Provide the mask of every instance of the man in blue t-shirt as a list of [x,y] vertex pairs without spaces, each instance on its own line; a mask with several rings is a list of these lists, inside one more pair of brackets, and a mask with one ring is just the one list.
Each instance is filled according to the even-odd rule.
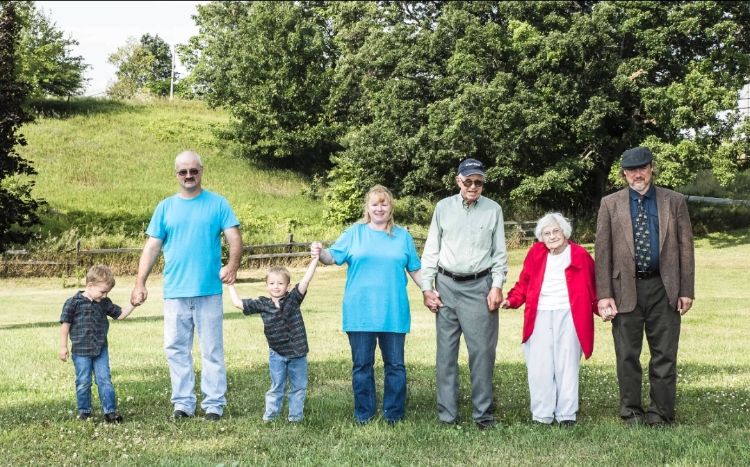
[[[146,281],[160,252],[164,252],[164,346],[169,367],[172,389],[173,419],[189,418],[195,414],[196,401],[192,352],[193,332],[197,330],[202,359],[201,391],[204,397],[201,404],[206,420],[217,421],[223,414],[227,384],[223,345],[223,318],[222,283],[231,284],[235,281],[242,250],[239,222],[226,199],[201,187],[203,167],[199,154],[187,150],[177,156],[175,162],[176,177],[180,185],[180,192],[161,201],[154,212],[146,232],[149,237],[140,258],[136,283],[131,295],[131,304],[140,305],[147,299]],[[229,246],[229,259],[224,267],[221,262],[221,236],[222,232]]]

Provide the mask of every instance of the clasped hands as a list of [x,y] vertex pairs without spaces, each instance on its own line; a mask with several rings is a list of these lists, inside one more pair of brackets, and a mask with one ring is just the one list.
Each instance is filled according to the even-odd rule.
[[[436,290],[425,290],[423,293],[423,298],[424,304],[431,312],[436,313],[443,304],[439,294]],[[487,297],[487,305],[490,312],[496,312],[501,305],[505,303],[503,299],[503,294],[501,289],[496,287],[492,287]]]

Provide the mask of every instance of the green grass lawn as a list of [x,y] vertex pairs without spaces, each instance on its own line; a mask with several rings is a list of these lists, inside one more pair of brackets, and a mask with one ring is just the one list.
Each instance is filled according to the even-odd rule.
[[[310,378],[305,421],[297,426],[284,421],[262,424],[263,396],[268,387],[267,349],[259,316],[246,317],[225,304],[225,347],[229,384],[227,414],[220,423],[208,423],[199,418],[179,423],[170,421],[170,383],[162,349],[161,284],[157,277],[150,282],[151,299],[127,320],[111,324],[109,341],[113,378],[124,423],[118,427],[104,424],[97,406],[94,421],[76,422],[73,365],[56,360],[61,303],[76,290],[62,287],[61,279],[0,279],[0,353],[7,356],[0,368],[0,457],[4,464],[82,465],[87,464],[190,465],[371,465],[601,465],[750,465],[750,324],[747,261],[750,255],[748,231],[701,238],[697,248],[697,298],[694,308],[684,317],[679,359],[677,425],[669,429],[625,428],[618,420],[618,398],[610,325],[597,320],[595,352],[590,360],[582,362],[579,425],[571,430],[531,426],[525,368],[520,346],[522,311],[502,310],[495,381],[497,414],[502,426],[492,431],[478,431],[469,421],[451,429],[437,424],[435,412],[434,366],[435,352],[434,317],[421,306],[419,292],[411,283],[412,331],[407,339],[408,405],[407,420],[392,428],[380,420],[363,427],[353,423],[348,341],[340,329],[340,307],[345,269],[321,266],[310,288],[303,310],[310,340]],[[262,270],[244,270],[237,288],[244,297],[263,293]],[[469,385],[465,351],[461,352],[462,419],[470,420]],[[121,276],[111,295],[117,303],[127,300],[134,278]],[[511,279],[518,274],[524,251],[511,250]],[[382,364],[378,361],[378,382],[382,385]],[[303,269],[293,269],[293,279],[299,279]]]

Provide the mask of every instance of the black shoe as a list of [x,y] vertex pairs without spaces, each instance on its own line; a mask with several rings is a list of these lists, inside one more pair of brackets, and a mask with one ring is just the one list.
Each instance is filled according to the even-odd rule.
[[631,414],[630,416],[626,417],[622,417],[622,419],[623,423],[627,426],[640,426],[644,424],[643,416],[639,414]]
[[454,419],[449,421],[439,420],[440,425],[447,427],[454,427],[460,425],[460,421],[458,419]]
[[209,412],[205,414],[204,419],[208,421],[216,422],[220,420],[222,416],[222,415],[213,412]]
[[562,428],[574,428],[576,424],[576,421],[574,420],[563,420],[558,423],[558,425]]
[[491,429],[495,427],[497,423],[494,419],[490,419],[488,420],[484,420],[476,422],[477,428],[480,430],[484,430]]
[[185,412],[181,410],[175,410],[172,414],[172,419],[174,420],[178,420],[188,418],[191,416]]
[[91,415],[91,413],[89,412],[79,412],[77,416],[77,419],[81,421],[84,421],[89,419]]
[[532,420],[532,425],[535,426],[547,428],[551,427],[552,424],[551,423],[547,423],[537,420]]
[[117,424],[121,423],[123,421],[123,417],[116,412],[112,412],[104,415],[104,419],[106,423]]
[[647,413],[645,417],[645,424],[650,427],[657,428],[663,428],[667,427],[672,424],[659,415],[654,413]]

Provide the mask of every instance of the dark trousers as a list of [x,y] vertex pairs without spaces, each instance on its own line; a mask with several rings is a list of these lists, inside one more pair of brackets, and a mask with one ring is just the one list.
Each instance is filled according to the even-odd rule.
[[620,395],[620,415],[624,418],[644,415],[641,401],[642,367],[640,361],[644,330],[650,351],[649,369],[650,405],[645,415],[647,422],[664,422],[671,423],[674,419],[677,371],[676,366],[681,320],[680,313],[670,306],[661,278],[657,277],[636,281],[637,305],[633,312],[618,314],[614,320],[612,330],[614,339]]

